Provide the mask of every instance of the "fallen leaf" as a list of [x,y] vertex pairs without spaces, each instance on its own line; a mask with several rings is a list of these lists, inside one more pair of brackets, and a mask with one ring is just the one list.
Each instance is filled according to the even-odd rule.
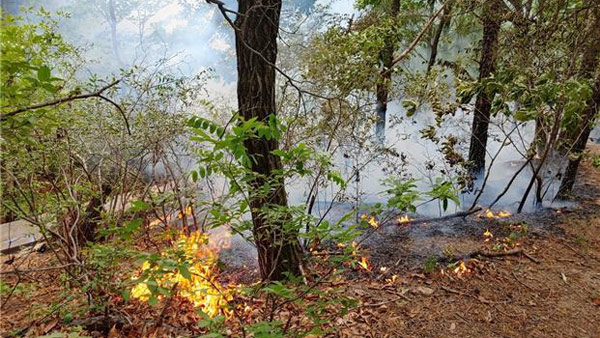
[[119,331],[117,330],[115,325],[113,325],[113,326],[110,330],[108,334],[108,338],[116,338],[120,337]]
[[426,296],[429,296],[433,294],[434,290],[434,289],[427,287],[421,286],[416,288],[415,287],[415,291]]
[[451,332],[452,331],[456,329],[456,325],[453,321],[453,323],[451,323],[450,328]]
[[51,330],[57,325],[58,321],[58,319],[54,319],[45,324],[43,328],[43,332],[44,334],[47,333]]

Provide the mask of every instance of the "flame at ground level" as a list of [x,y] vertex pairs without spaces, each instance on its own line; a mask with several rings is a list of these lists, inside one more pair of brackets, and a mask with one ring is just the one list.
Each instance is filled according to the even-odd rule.
[[174,257],[168,254],[162,255],[169,264],[176,262],[174,266],[157,263],[152,264],[148,260],[143,263],[140,275],[145,276],[144,281],[139,283],[132,288],[131,296],[146,302],[162,290],[172,290],[177,295],[187,299],[209,316],[213,317],[220,314],[230,316],[228,304],[233,297],[232,293],[233,288],[229,286],[224,286],[216,280],[218,269],[217,265],[218,253],[218,248],[208,246],[208,234],[197,231],[187,235],[180,232],[171,253]]
[[492,218],[502,218],[507,217],[511,215],[511,213],[507,211],[499,211],[498,213],[494,214],[490,209],[486,209],[483,213],[484,214],[480,214],[479,217]]
[[368,257],[361,257],[361,260],[357,262],[360,268],[364,269],[366,271],[370,272],[371,270],[371,266],[367,258]]
[[460,261],[460,262],[453,271],[457,276],[461,276],[466,273],[470,273],[470,269],[468,269],[464,261]]

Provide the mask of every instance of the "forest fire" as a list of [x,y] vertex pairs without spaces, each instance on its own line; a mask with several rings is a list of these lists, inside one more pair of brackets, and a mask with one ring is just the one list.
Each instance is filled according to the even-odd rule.
[[359,262],[357,262],[357,263],[361,269],[365,270],[365,271],[369,272],[371,271],[371,267],[370,263],[367,258],[363,256]]
[[489,230],[490,229],[486,229],[484,233],[483,234],[484,238],[484,242],[488,242],[492,239],[493,239],[494,236],[493,235]]
[[374,216],[369,216],[365,214],[364,213],[361,217],[362,220],[367,220],[368,218],[368,223],[372,228],[376,229],[379,227],[379,223],[377,221]]
[[460,262],[453,271],[453,273],[460,277],[461,276],[464,274],[469,273],[471,270],[467,268],[467,267],[464,261],[460,261]]
[[406,223],[412,221],[412,220],[408,215],[405,215],[401,216],[397,219],[398,223]]
[[489,208],[485,210],[484,213],[479,215],[479,217],[488,218],[503,218],[508,217],[512,214],[510,212],[506,211],[500,211],[497,213],[492,212]]
[[[229,242],[227,236],[222,244],[216,245],[210,244],[208,234],[197,231],[187,235],[182,232],[178,234],[178,237],[173,246],[176,259],[176,266],[168,265],[164,262],[174,263],[172,258],[161,255],[165,258],[163,262],[159,259],[153,263],[147,261],[143,263],[140,275],[150,277],[131,288],[131,296],[142,301],[148,301],[154,297],[161,290],[170,290],[179,296],[187,299],[210,317],[221,315],[229,316],[228,303],[233,297],[231,287],[221,284],[217,279],[218,268],[217,263],[219,250]],[[213,243],[221,243],[218,239]]]

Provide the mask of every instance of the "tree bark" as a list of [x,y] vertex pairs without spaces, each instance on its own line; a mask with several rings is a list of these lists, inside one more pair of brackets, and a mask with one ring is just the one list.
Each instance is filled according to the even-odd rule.
[[[569,199],[575,182],[578,169],[594,122],[598,115],[600,104],[600,72],[596,76],[592,97],[588,102],[581,121],[578,128],[576,128],[574,133],[569,137],[572,145],[570,158],[564,173],[557,195],[559,199]],[[586,47],[584,51],[581,66],[579,73],[581,79],[592,79],[600,61],[600,29],[600,6],[597,5],[592,9],[594,20],[590,27],[590,36]],[[587,1],[592,5],[595,1]]]
[[[393,55],[396,48],[396,44],[393,38],[388,37],[383,48],[380,53],[380,60],[381,64],[380,77],[378,84],[376,86],[376,105],[375,110],[377,118],[376,127],[376,134],[380,141],[384,142],[385,134],[385,128],[389,90],[391,83],[391,77],[392,73],[390,69],[393,63]],[[395,17],[398,15],[400,7],[400,0],[392,0],[390,11],[390,16]]]
[[[255,178],[250,183],[253,189],[249,194],[253,225],[253,234],[257,247],[259,268],[263,281],[284,280],[286,272],[296,275],[300,273],[302,254],[296,232],[283,229],[288,216],[276,218],[267,212],[287,207],[287,196],[282,178],[274,178],[276,172],[281,171],[282,167],[280,158],[271,152],[279,147],[276,139],[268,140],[264,137],[245,140],[247,152],[252,161],[251,169],[255,174]],[[239,0],[239,14],[235,20],[238,81],[237,90],[239,112],[244,119],[256,118],[260,121],[266,122],[269,116],[276,113],[275,94],[275,66],[277,55],[277,40],[282,0]],[[266,193],[261,193],[268,182],[270,187]]]
[[[469,160],[471,163],[471,172],[476,175],[485,169],[486,151],[488,135],[488,130],[493,96],[487,90],[481,90],[476,100],[472,128],[469,153]],[[502,5],[498,0],[485,1],[483,17],[483,34],[482,49],[479,70],[479,82],[480,84],[494,72],[496,59],[498,50],[498,40],[501,22],[499,15]]]
[[437,56],[439,41],[440,41],[443,30],[449,25],[450,21],[450,14],[452,9],[452,5],[448,4],[444,9],[438,26],[431,43],[431,51],[427,69],[426,73],[429,74],[430,70],[434,66]]

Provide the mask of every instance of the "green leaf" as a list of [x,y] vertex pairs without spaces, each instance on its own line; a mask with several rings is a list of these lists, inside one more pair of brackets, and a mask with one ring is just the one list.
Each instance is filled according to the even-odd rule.
[[415,101],[411,100],[403,100],[402,104],[403,108],[405,108],[407,112],[407,117],[410,117],[414,115],[415,114],[418,107],[418,105]]
[[180,266],[179,267],[179,271],[181,275],[185,278],[189,280],[191,280],[192,277],[190,272],[187,266],[186,265],[182,265]]
[[128,289],[123,290],[122,295],[124,302],[128,302],[131,296],[131,289],[127,288]]
[[150,205],[149,204],[145,202],[140,200],[137,200],[132,202],[132,205],[129,210],[133,212],[145,211],[146,210],[150,209]]
[[51,71],[49,67],[45,66],[42,66],[38,69],[37,74],[38,80],[42,82],[46,82],[50,80],[51,75]]

